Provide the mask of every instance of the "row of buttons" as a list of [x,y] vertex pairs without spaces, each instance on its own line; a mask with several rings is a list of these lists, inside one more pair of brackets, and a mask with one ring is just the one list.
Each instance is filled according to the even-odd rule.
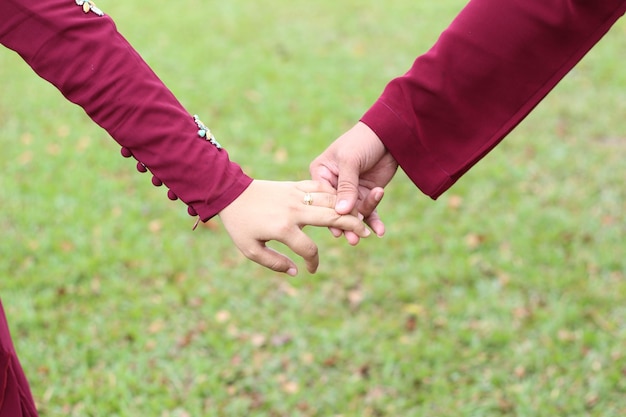
[[[219,150],[223,148],[217,141],[211,132],[198,117],[198,115],[194,115],[193,119],[198,129],[197,132],[198,137],[209,142]],[[121,153],[125,158],[133,157],[132,150],[122,146]],[[138,162],[136,167],[139,172],[145,173],[149,170],[142,162]],[[163,185],[163,183],[160,179],[153,175],[152,180],[153,185],[159,187]],[[197,216],[199,214],[190,206],[187,207],[188,214],[193,217]],[[178,196],[169,189],[167,195],[170,200],[177,200]]]
[[[125,147],[121,147],[121,153],[123,157],[128,158],[133,157],[132,151]],[[140,173],[144,173],[148,172],[148,168],[141,162],[137,162],[136,168]],[[152,178],[152,184],[157,187],[163,186],[163,182],[157,177],[153,175]],[[167,195],[169,199],[173,201],[178,200],[178,196],[171,190],[168,190]],[[194,217],[198,215],[196,211],[189,205],[187,211],[190,216]]]

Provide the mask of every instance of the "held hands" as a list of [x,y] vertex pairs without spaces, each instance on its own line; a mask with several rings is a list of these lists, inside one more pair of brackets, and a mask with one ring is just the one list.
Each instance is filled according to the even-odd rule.
[[301,229],[307,225],[330,227],[345,231],[359,238],[368,236],[370,232],[359,218],[350,214],[338,214],[335,210],[337,199],[335,188],[324,182],[311,181],[291,182],[281,182],[254,180],[248,188],[234,201],[218,214],[234,243],[247,258],[277,272],[284,272],[292,276],[297,274],[297,266],[293,261],[284,255],[266,246],[267,241],[275,240],[285,244],[304,259],[309,272],[314,273],[317,269],[319,262],[318,247]]
[[[336,211],[340,214],[351,213],[356,208],[366,222],[378,236],[382,236],[385,231],[384,225],[375,209],[385,193],[383,189],[390,181],[397,171],[398,164],[375,133],[364,123],[360,122],[343,134],[310,164],[310,172],[312,179],[326,183],[337,190],[337,198]],[[360,236],[352,231],[331,226],[331,231],[336,238],[344,233],[349,243],[355,245],[359,242]]]
[[295,276],[298,272],[296,264],[286,256],[266,246],[267,241],[276,240],[286,245],[305,260],[308,272],[315,273],[319,264],[318,246],[301,230],[307,225],[328,227],[337,238],[343,234],[351,245],[356,245],[360,239],[371,234],[360,218],[380,237],[384,234],[385,228],[375,209],[384,195],[384,188],[394,176],[399,166],[374,132],[366,125],[360,122],[341,136],[310,164],[310,171],[313,181],[289,182],[279,182],[255,180],[237,199],[219,213],[225,227],[235,244],[246,257],[272,270]]

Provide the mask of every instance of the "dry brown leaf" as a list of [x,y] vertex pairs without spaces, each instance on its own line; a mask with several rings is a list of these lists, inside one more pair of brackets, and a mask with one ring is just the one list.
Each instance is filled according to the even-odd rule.
[[271,340],[272,345],[278,347],[283,346],[289,344],[292,340],[292,336],[288,334],[277,334],[279,335],[274,335]]
[[220,310],[222,311],[218,311],[215,316],[215,320],[219,323],[224,323],[230,320],[231,316],[230,312],[225,310]]
[[159,220],[153,220],[149,222],[149,226],[148,227],[150,232],[155,234],[161,231],[162,227],[162,222]]
[[262,334],[259,333],[251,335],[250,339],[251,343],[254,347],[261,347],[265,345],[267,341],[267,337]]
[[452,209],[456,210],[460,209],[463,203],[463,198],[457,195],[451,195],[448,200],[448,206]]
[[287,150],[284,148],[280,148],[275,151],[274,156],[274,161],[278,163],[283,163],[287,161],[289,157]]
[[164,326],[164,321],[161,319],[157,319],[150,324],[148,328],[148,332],[152,334],[158,333],[159,332],[163,330]]
[[469,233],[471,234],[466,235],[465,240],[467,246],[471,249],[476,249],[486,241],[486,236],[474,233]]
[[282,384],[282,389],[285,393],[290,394],[295,394],[299,392],[299,385],[297,382],[293,381],[287,381]]
[[356,309],[360,306],[364,299],[364,294],[360,285],[358,285],[348,290],[347,294],[347,298],[349,305],[352,310]]

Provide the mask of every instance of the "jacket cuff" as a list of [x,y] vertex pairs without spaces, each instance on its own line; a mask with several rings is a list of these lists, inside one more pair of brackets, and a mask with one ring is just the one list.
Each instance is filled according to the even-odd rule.
[[411,128],[405,124],[401,117],[380,98],[362,117],[360,121],[372,129],[414,184],[425,194],[434,199],[438,197],[455,183],[458,178],[454,178],[439,165]]

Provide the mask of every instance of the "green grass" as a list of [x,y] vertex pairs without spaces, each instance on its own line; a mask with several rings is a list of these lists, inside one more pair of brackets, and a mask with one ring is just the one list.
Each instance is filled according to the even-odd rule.
[[[119,146],[7,50],[0,50],[0,173],[0,293],[42,416],[356,416],[623,416],[626,412],[626,199],[624,159],[626,155],[626,74],[621,66],[626,48],[626,23],[622,20],[516,131],[436,203],[425,197],[399,172],[380,209],[389,230],[384,239],[369,238],[354,249],[322,229],[307,229],[321,247],[320,273],[290,279],[259,267],[241,257],[217,220],[195,232],[181,202],[171,202],[119,154]],[[264,179],[307,179],[309,162],[368,108],[390,78],[407,70],[415,56],[428,48],[465,2],[458,0],[436,2],[395,0],[383,2],[342,1],[216,2],[116,2],[101,0],[97,5],[115,18],[118,26],[191,112],[198,113],[249,174]]]

